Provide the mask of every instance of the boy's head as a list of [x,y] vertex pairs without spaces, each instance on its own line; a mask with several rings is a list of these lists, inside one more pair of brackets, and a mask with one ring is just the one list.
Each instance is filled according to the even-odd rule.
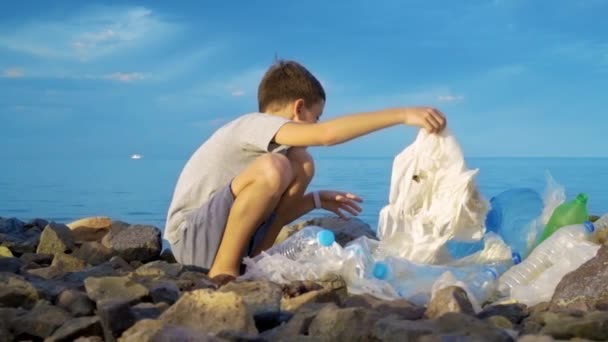
[[258,88],[258,101],[259,111],[265,113],[277,113],[287,115],[293,120],[300,121],[315,122],[322,113],[326,98],[325,92],[321,84],[314,75],[307,70],[304,66],[294,61],[279,60],[270,67],[262,78]]

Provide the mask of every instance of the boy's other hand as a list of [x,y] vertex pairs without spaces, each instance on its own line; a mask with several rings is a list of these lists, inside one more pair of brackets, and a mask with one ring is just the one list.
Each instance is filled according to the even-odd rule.
[[324,190],[319,192],[319,196],[321,201],[321,207],[326,210],[331,211],[343,219],[348,219],[344,212],[347,212],[356,217],[363,209],[357,204],[364,201],[359,197],[351,193],[336,191]]
[[417,126],[426,129],[430,133],[439,133],[445,128],[447,121],[443,113],[436,109],[431,107],[413,107],[409,108],[405,108],[404,113],[404,123],[407,125]]

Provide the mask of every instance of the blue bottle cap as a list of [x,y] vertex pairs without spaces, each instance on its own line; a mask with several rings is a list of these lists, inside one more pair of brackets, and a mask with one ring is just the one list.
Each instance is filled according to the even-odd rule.
[[383,280],[387,278],[388,274],[388,266],[383,262],[376,262],[374,265],[373,272],[372,272],[375,278]]
[[587,232],[592,233],[595,231],[595,227],[593,223],[589,221],[585,221],[583,224]]
[[319,242],[322,246],[328,247],[332,245],[335,241],[335,236],[333,232],[329,230],[325,229],[323,229],[317,233],[317,237]]
[[498,274],[496,270],[492,268],[486,268],[485,271],[487,273],[494,279],[496,279],[498,278]]
[[515,252],[513,253],[512,254],[512,260],[514,264],[515,265],[516,265],[522,262],[521,255],[519,253]]

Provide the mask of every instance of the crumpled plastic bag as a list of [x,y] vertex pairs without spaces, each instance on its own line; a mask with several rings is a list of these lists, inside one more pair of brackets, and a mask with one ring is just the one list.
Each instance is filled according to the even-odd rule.
[[485,231],[485,220],[489,207],[488,201],[484,199],[478,190],[474,180],[479,169],[471,170],[467,169],[461,149],[452,133],[446,129],[440,134],[430,134],[423,130],[419,132],[415,141],[395,157],[392,172],[389,202],[381,211],[378,227],[378,235],[381,241],[380,248],[390,254],[423,263],[441,263],[449,261],[449,256],[442,247],[450,238],[465,241],[481,239]]

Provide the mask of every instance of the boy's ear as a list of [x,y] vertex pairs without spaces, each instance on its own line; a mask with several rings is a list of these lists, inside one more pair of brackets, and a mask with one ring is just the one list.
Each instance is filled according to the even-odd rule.
[[305,118],[302,116],[304,115],[303,110],[304,112],[305,103],[303,99],[297,99],[293,104],[293,113],[294,119],[297,119],[297,121],[304,121]]

